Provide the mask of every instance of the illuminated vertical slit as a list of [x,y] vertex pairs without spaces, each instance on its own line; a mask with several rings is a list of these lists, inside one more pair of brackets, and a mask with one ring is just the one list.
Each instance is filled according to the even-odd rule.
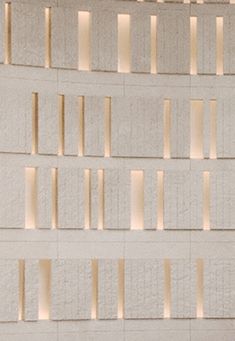
[[171,120],[171,102],[169,99],[165,99],[164,102],[164,121],[163,119],[164,125],[164,148],[163,155],[166,159],[170,158],[170,138]]
[[98,229],[101,230],[104,228],[104,171],[105,170],[102,169],[98,170],[98,198],[99,196],[98,203],[99,203],[98,210]]
[[123,72],[127,73],[130,72],[130,15],[126,14],[118,14],[118,72]]
[[197,73],[197,17],[190,17],[190,74],[192,75],[196,75]]
[[51,8],[45,8],[45,66],[46,68],[50,68],[51,66]]
[[36,168],[25,168],[25,228],[28,229],[32,229],[36,228],[36,208],[37,204],[36,195],[37,197],[36,190]]
[[19,307],[18,314],[19,312],[18,318],[19,320],[23,320],[24,318],[24,286],[25,277],[24,279],[25,267],[25,262],[22,258],[20,261],[19,259]]
[[204,277],[203,273],[204,271],[204,267],[203,260],[201,259],[197,259],[197,264],[196,262],[197,270],[197,318],[203,318],[204,313],[203,310],[204,310],[203,303],[204,299],[203,286]]
[[84,170],[85,182],[85,196],[84,200],[85,204],[85,210],[84,225],[85,229],[89,229],[90,228],[91,214],[91,178],[91,174],[90,169],[86,169]]
[[84,96],[80,96],[78,97],[79,115],[79,133],[78,150],[78,154],[79,156],[83,156],[84,154]]
[[64,155],[64,129],[65,125],[64,118],[64,114],[65,102],[64,95],[59,95],[59,133],[58,150],[58,155]]
[[203,173],[203,226],[204,230],[209,230],[210,228],[210,173],[206,171],[204,172]]
[[151,73],[156,74],[157,72],[157,16],[151,16]]
[[235,4],[235,0],[230,0],[230,4]]
[[205,2],[202,0],[197,0],[197,4],[203,4]]
[[190,157],[193,158],[198,159],[202,159],[203,157],[203,101],[201,100],[192,100],[191,103],[191,116],[190,133],[191,138],[190,145]]
[[158,171],[157,174],[157,199],[158,197],[157,204],[157,228],[158,230],[162,230],[164,227],[164,172],[162,171]]
[[98,309],[98,261],[97,259],[93,259],[92,262],[92,305],[91,318],[93,319],[97,319]]
[[124,318],[125,296],[125,266],[124,259],[119,259],[118,264],[118,314],[117,312],[118,319],[122,319]]
[[210,159],[216,159],[217,157],[217,145],[216,147],[217,141],[217,136],[216,138],[217,132],[217,104],[216,100],[211,100],[210,103]]
[[164,318],[170,318],[171,314],[171,264],[169,259],[165,259],[164,262]]
[[51,178],[52,192],[51,190],[52,196],[52,208],[51,215],[52,213],[51,219],[52,229],[55,229],[57,226],[58,209],[57,205],[58,189],[58,172],[57,168],[52,168],[51,171]]
[[140,230],[144,228],[144,173],[141,169],[137,171],[131,171],[131,229]]
[[90,13],[86,11],[79,11],[78,14],[78,69],[80,70],[89,71],[90,69]]
[[51,277],[51,261],[49,260],[39,260],[39,313],[38,311],[39,320],[48,320],[50,317],[50,307]]
[[4,38],[4,63],[7,64],[11,64],[11,3],[5,3],[5,24],[4,31],[5,29]]
[[216,17],[216,74],[219,75],[223,75],[223,17]]
[[110,157],[111,153],[111,97],[105,97],[104,107],[105,107],[105,145],[104,147],[105,151],[104,153],[105,157]]
[[33,154],[37,154],[38,152],[38,93],[32,93],[32,144],[31,153]]

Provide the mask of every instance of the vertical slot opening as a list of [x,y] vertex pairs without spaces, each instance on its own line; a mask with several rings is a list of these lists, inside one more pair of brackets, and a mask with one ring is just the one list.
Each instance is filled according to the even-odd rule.
[[219,75],[223,75],[223,17],[216,17],[216,74]]
[[203,295],[203,281],[204,281],[203,277],[204,267],[203,260],[201,259],[197,259],[197,297],[197,318],[203,318],[204,313],[203,300],[204,300]]
[[79,112],[79,133],[78,150],[78,154],[79,156],[83,156],[84,154],[84,96],[79,96],[78,100]]
[[18,318],[19,320],[23,320],[24,318],[24,291],[25,283],[24,285],[25,279],[25,261],[21,259],[20,261],[19,259],[19,307],[18,314],[19,312]]
[[90,227],[91,215],[91,211],[90,207],[91,203],[91,174],[90,169],[86,169],[84,170],[85,182],[85,201],[84,199],[85,205],[85,210],[84,225],[85,229],[89,229]]
[[52,208],[51,215],[52,213],[51,220],[52,227],[54,230],[57,226],[58,208],[57,204],[58,190],[58,173],[57,168],[53,168],[52,167],[51,172],[52,196]]
[[105,104],[104,102],[105,110],[105,148],[105,157],[110,157],[111,153],[111,97],[105,97]]
[[45,66],[46,68],[50,68],[51,66],[51,8],[47,7],[49,8],[45,8]]
[[31,153],[34,154],[38,153],[38,93],[32,93],[32,148]]
[[36,199],[37,194],[36,193],[36,168],[25,168],[25,228],[28,229],[32,229],[36,228]]
[[121,72],[126,73],[130,72],[130,15],[126,14],[118,14],[118,72]]
[[164,318],[170,318],[171,312],[171,264],[169,259],[165,259],[164,262]]
[[92,262],[92,305],[91,318],[93,319],[97,319],[98,305],[98,261],[97,259],[93,259]]
[[151,16],[151,73],[156,74],[157,72],[157,16]]
[[118,314],[117,312],[118,319],[123,319],[124,317],[124,307],[125,303],[124,299],[125,295],[125,266],[124,259],[119,259],[118,264]]
[[210,173],[206,171],[204,172],[203,173],[203,226],[204,230],[209,230],[210,228]]
[[140,230],[144,228],[144,173],[141,169],[137,171],[131,171],[131,229]]
[[191,115],[190,120],[191,118],[190,131],[191,135],[190,150],[190,157],[193,158],[198,159],[202,159],[203,157],[203,101],[201,100],[192,100],[191,103]]
[[58,150],[58,155],[64,155],[64,122],[64,118],[65,102],[64,95],[59,95],[59,99],[58,97],[59,103],[59,133]]
[[51,279],[51,261],[49,260],[39,260],[39,310],[38,317],[39,315],[39,320],[48,320],[50,317],[50,295],[51,287],[50,289]]
[[102,169],[98,170],[98,194],[99,198],[98,201],[99,205],[98,210],[98,229],[101,230],[104,228],[104,171],[105,170]]
[[163,150],[164,158],[168,159],[169,157],[170,159],[170,138],[171,120],[171,102],[169,99],[165,99],[164,102],[164,118],[163,122],[164,126],[164,152]]
[[88,71],[90,70],[90,13],[87,11],[79,11],[78,14],[78,68],[79,70]]
[[10,64],[11,62],[11,3],[5,3],[5,25],[4,30],[5,28],[4,39],[4,63],[6,64]]
[[196,75],[197,73],[197,17],[190,17],[190,74],[192,75]]
[[158,171],[157,174],[157,199],[158,197],[157,204],[157,229],[159,230],[163,230],[164,226],[164,172],[162,171]]
[[217,145],[216,147],[217,141],[217,104],[216,100],[211,100],[210,103],[210,159],[216,159],[217,157]]

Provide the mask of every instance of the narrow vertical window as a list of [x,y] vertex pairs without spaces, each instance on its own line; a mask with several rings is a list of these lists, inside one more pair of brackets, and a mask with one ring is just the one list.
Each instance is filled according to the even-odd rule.
[[57,210],[58,212],[57,205],[57,201],[58,191],[57,186],[58,188],[58,183],[57,168],[52,168],[51,173],[51,177],[52,183],[51,181],[52,187],[52,213],[51,211],[52,216],[51,217],[52,227],[54,230],[57,226],[57,217],[58,215]]
[[111,99],[110,97],[106,97],[105,100],[105,153],[105,157],[110,157],[111,151]]
[[197,296],[197,318],[203,318],[203,273],[204,269],[203,260],[201,259],[197,259]]
[[36,228],[36,168],[25,168],[25,228],[28,229],[32,229]]
[[144,174],[142,170],[137,170],[139,171],[131,171],[131,229],[139,230],[144,228]]
[[164,262],[164,318],[170,318],[171,314],[171,266],[170,261],[169,259],[165,259]]
[[39,263],[39,312],[38,317],[39,315],[39,320],[48,320],[50,317],[50,298],[51,292],[50,294],[51,288],[50,289],[51,283],[51,261],[49,260],[40,260]]
[[216,159],[217,157],[217,117],[217,104],[216,100],[211,100],[210,103],[210,159]]
[[25,261],[22,259],[20,259],[19,262],[19,307],[18,314],[19,312],[18,318],[19,320],[23,320],[24,318],[24,284],[25,278],[24,280],[25,266]]
[[51,66],[51,8],[45,8],[45,66],[46,68],[50,68]]
[[10,64],[11,62],[11,3],[5,3],[5,23],[4,46],[4,63],[6,64]]
[[158,197],[157,204],[157,228],[158,230],[162,230],[164,227],[164,175],[163,171],[158,171],[157,174],[157,199]]
[[38,153],[38,94],[36,93],[32,93],[32,144],[31,153],[34,154]]
[[157,16],[151,16],[151,73],[156,74],[157,72]]
[[118,17],[118,72],[123,72],[127,73],[130,72],[130,15],[126,14],[119,14]]
[[198,159],[202,159],[203,157],[203,101],[201,100],[192,100],[191,103],[191,125],[190,123],[191,129],[190,127],[191,134],[190,153],[190,157],[193,158]]
[[206,171],[204,172],[203,173],[203,226],[204,230],[209,230],[210,228],[210,173]]
[[78,68],[79,70],[88,71],[90,70],[90,13],[87,11],[79,11],[78,14]]
[[192,75],[196,75],[197,73],[197,17],[190,17],[190,74]]
[[219,75],[223,75],[223,17],[217,17],[216,20],[216,74]]
[[64,120],[64,110],[65,106],[64,99],[64,95],[59,95],[59,133],[58,150],[58,155],[64,155]]
[[169,99],[165,99],[167,100],[164,100],[164,121],[163,119],[164,125],[164,150],[163,154],[166,159],[170,158],[170,138],[171,120],[171,102]]
[[98,261],[97,259],[93,259],[92,262],[92,305],[91,318],[93,319],[97,319],[98,303]]
[[91,201],[91,197],[90,199],[91,193],[91,174],[90,169],[86,169],[84,170],[85,182],[85,217],[85,221],[84,223],[85,229],[89,229],[90,228],[90,224],[91,216],[90,218],[91,212],[91,207],[90,209]]
[[78,154],[79,156],[83,156],[84,154],[84,96],[79,96],[78,100],[79,112],[79,132],[78,149]]
[[125,266],[124,259],[119,259],[118,264],[118,315],[118,319],[123,319],[124,317],[124,308],[125,286]]
[[105,170],[101,169],[99,170],[98,171],[98,194],[99,198],[98,203],[99,201],[98,214],[98,229],[101,230],[103,229],[104,225],[104,171]]

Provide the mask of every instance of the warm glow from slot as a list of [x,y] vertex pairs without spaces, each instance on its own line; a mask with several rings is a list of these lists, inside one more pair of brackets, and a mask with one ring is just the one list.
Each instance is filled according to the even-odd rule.
[[157,228],[158,230],[162,230],[164,227],[164,172],[162,171],[158,171],[157,174],[157,199],[158,197],[157,204]]
[[124,259],[119,259],[118,264],[118,313],[117,315],[119,320],[124,318],[124,307],[125,301],[124,303],[125,291],[125,266]]
[[37,153],[38,151],[38,94],[36,93],[32,93],[32,148],[31,152],[33,155]]
[[105,157],[110,157],[111,151],[111,98],[109,97],[105,97],[104,107],[105,107],[105,145],[105,154],[104,152]]
[[210,159],[216,159],[217,157],[217,126],[217,104],[216,100],[211,100],[210,103]]
[[169,99],[165,99],[167,100],[164,100],[164,121],[163,119],[164,125],[164,150],[163,155],[164,153],[164,158],[166,159],[170,158],[170,139],[171,121],[171,102]]
[[157,72],[157,17],[155,16],[151,16],[151,73],[156,74]]
[[203,172],[203,226],[204,230],[209,230],[210,228],[210,173],[208,172]]
[[123,72],[127,73],[130,72],[130,15],[126,14],[119,14],[118,17],[118,72]]
[[103,229],[104,225],[104,171],[103,169],[101,170],[102,169],[98,170],[98,197],[99,197],[98,201],[99,205],[98,210],[98,229],[101,230]]
[[46,68],[50,68],[51,66],[51,8],[45,8],[45,66]]
[[58,183],[57,178],[58,180],[58,173],[57,168],[53,168],[51,169],[52,191],[52,214],[51,219],[52,227],[54,230],[57,226],[57,215],[58,217],[57,208],[57,203]]
[[24,291],[25,271],[25,261],[23,260],[19,260],[19,307],[18,314],[19,312],[18,318],[19,320],[23,320],[24,318]]
[[78,97],[79,115],[79,132],[78,149],[78,154],[79,156],[83,156],[84,154],[84,96],[80,96]]
[[216,20],[216,74],[219,75],[223,75],[223,17],[217,17]]
[[51,261],[49,260],[40,260],[39,263],[39,312],[38,317],[39,315],[39,320],[48,320],[50,317],[50,297],[51,269]]
[[11,3],[5,3],[5,18],[4,27],[5,31],[4,36],[4,63],[6,64],[10,64],[11,62]]
[[86,11],[79,11],[78,14],[78,68],[79,70],[88,71],[90,70],[90,13]]
[[92,301],[91,318],[93,319],[97,319],[98,305],[98,262],[95,258],[93,261],[92,259]]
[[90,228],[91,214],[90,206],[91,204],[91,174],[90,169],[86,169],[84,170],[85,182],[85,196],[84,200],[85,210],[84,225],[85,229],[89,229]]
[[192,75],[196,75],[197,73],[197,17],[190,17],[190,74]]
[[36,168],[25,168],[25,228],[28,229],[32,229],[36,228],[36,210],[37,202],[36,195],[37,197],[36,188]]
[[165,259],[164,262],[164,318],[170,318],[171,314],[171,266],[170,261],[169,259]]
[[64,110],[65,106],[64,99],[64,95],[60,95],[58,96],[59,104],[59,133],[58,150],[58,155],[64,155],[64,119]]
[[198,259],[197,262],[197,318],[203,318],[204,313],[203,312],[203,278],[204,266],[203,261],[202,259]]
[[203,101],[201,100],[192,100],[191,103],[191,123],[190,128],[191,134],[190,155],[191,158],[197,159],[201,159],[204,157],[203,152]]
[[144,174],[142,170],[137,170],[139,171],[131,171],[131,229],[139,230],[144,228]]

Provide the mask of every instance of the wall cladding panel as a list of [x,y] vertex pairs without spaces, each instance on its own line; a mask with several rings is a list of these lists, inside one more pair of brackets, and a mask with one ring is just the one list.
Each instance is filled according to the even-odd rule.
[[36,209],[37,215],[37,220],[36,218],[38,228],[51,228],[52,226],[52,172],[51,168],[43,168],[39,167],[37,170],[37,211]]
[[158,199],[157,182],[157,172],[154,168],[149,170],[145,170],[144,173],[144,228],[147,229],[156,229],[157,227],[157,205],[159,198]]
[[38,319],[38,313],[39,309],[38,308],[39,286],[39,264],[38,260],[25,260],[25,265],[24,269],[25,273],[24,278],[24,320],[29,321],[37,321]]
[[227,15],[225,16],[224,17],[224,73],[227,74],[234,74],[235,72],[235,52],[234,54],[235,48],[235,39],[234,35],[235,25],[235,15]]
[[79,114],[79,103],[78,96],[71,96],[67,95],[65,96],[64,107],[64,154],[67,155],[78,155],[79,137],[80,131],[81,131],[80,127]]

